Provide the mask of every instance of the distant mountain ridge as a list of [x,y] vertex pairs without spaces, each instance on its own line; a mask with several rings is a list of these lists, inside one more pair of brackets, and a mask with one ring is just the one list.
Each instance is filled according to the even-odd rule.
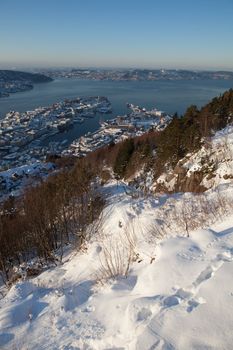
[[49,82],[53,80],[53,79],[45,75],[41,74],[25,72],[20,71],[8,70],[0,70],[0,82],[11,82],[18,81],[23,82],[38,83]]
[[109,80],[132,81],[159,81],[163,80],[167,81],[172,80],[172,81],[183,80],[233,80],[233,72],[229,71],[196,71],[192,70],[170,69],[81,69],[70,69],[59,69],[53,70],[49,69],[40,72],[54,78],[58,78],[62,77],[67,78],[72,78],[94,80]]

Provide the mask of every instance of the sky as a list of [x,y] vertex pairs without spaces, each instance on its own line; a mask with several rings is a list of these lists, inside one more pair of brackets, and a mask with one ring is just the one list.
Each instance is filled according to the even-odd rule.
[[195,69],[218,69],[233,70],[233,0],[0,0],[0,68],[27,67],[77,67],[172,68]]

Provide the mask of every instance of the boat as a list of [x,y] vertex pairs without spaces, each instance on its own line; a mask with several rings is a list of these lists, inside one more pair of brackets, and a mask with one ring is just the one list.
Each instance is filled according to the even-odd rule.
[[84,122],[84,118],[79,117],[75,117],[73,120],[74,123],[82,124]]
[[93,118],[96,116],[94,115],[96,114],[92,113],[88,112],[90,113],[83,113],[82,112],[81,117],[86,118]]

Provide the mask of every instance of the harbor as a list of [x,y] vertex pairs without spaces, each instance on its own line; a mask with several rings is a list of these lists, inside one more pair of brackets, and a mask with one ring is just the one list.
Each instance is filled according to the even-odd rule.
[[[0,149],[0,199],[10,196],[17,196],[25,186],[35,183],[41,179],[56,171],[55,165],[47,160],[55,156],[60,157],[70,156],[79,158],[84,157],[89,153],[112,143],[117,143],[129,138],[142,135],[150,130],[162,131],[169,123],[173,117],[155,108],[149,109],[144,108],[127,103],[128,112],[127,114],[109,119],[103,117],[112,112],[112,107],[110,102],[107,97],[94,96],[82,98],[78,97],[74,99],[56,103],[48,107],[39,107],[34,110],[21,113],[12,111],[6,114],[5,118],[0,121],[1,130]],[[102,114],[103,118],[100,122],[99,128],[93,132],[89,132],[71,142],[66,137],[67,129],[72,128],[74,124],[82,124],[95,117],[96,113]],[[51,140],[56,133],[62,136],[60,141],[55,141]]]
[[142,135],[150,130],[162,131],[171,121],[172,117],[166,113],[155,108],[150,110],[128,103],[127,106],[130,112],[125,115],[116,117],[101,123],[101,127],[96,131],[92,133],[88,133],[72,143],[69,147],[62,152],[62,155],[71,155],[79,157],[82,157],[89,153],[112,143],[117,143],[131,137],[141,136]]
[[57,153],[63,149],[65,144],[64,139],[59,142],[55,142],[51,140],[53,136],[59,133],[63,134],[77,123],[78,124],[84,123],[86,119],[93,118],[96,113],[106,114],[112,112],[110,103],[106,97],[95,96],[95,97],[76,98],[71,100],[67,99],[47,107],[39,107],[31,111],[27,111],[22,113],[15,111],[11,111],[6,114],[4,118],[0,120],[0,170],[5,170],[14,166],[20,166],[35,158],[35,159],[44,160],[46,156],[51,153]]

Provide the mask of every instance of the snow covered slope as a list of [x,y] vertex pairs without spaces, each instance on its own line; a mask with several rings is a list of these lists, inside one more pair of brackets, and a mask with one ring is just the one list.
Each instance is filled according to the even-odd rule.
[[[35,350],[48,349],[76,350],[81,349],[108,350],[113,349],[144,350],[161,349],[165,350],[210,349],[231,349],[233,341],[232,327],[233,323],[233,216],[230,211],[233,195],[233,186],[228,184],[220,186],[218,192],[211,190],[205,195],[208,203],[217,203],[212,208],[213,215],[211,220],[206,216],[200,222],[195,220],[195,213],[189,219],[189,225],[183,220],[173,220],[183,212],[182,208],[191,208],[201,198],[197,195],[185,194],[144,198],[131,193],[130,188],[110,182],[104,189],[109,204],[104,211],[95,234],[82,252],[73,252],[68,255],[63,264],[48,270],[35,278],[17,283],[0,302],[0,341],[1,349],[31,349]],[[229,200],[223,203],[219,198],[219,192],[224,199],[228,196]],[[123,274],[114,279],[110,277],[119,273]]]
[[233,126],[229,126],[224,129],[216,133],[210,140],[206,140],[200,150],[192,154],[188,154],[178,162],[176,167],[169,172],[162,174],[157,180],[154,186],[156,188],[161,187],[169,191],[192,191],[196,192],[215,187],[223,183],[231,183],[233,178]]

